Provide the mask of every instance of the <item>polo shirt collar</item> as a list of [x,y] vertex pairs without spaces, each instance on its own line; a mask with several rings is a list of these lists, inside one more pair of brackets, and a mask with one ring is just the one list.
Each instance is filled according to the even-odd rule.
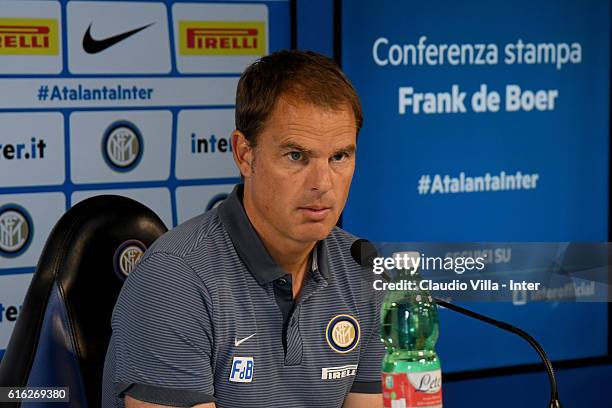
[[[245,211],[242,203],[243,193],[243,184],[238,184],[231,193],[218,208],[218,213],[221,221],[227,231],[238,254],[260,285],[269,283],[286,275],[286,271],[275,262],[265,247],[251,223]],[[329,277],[328,253],[326,244],[323,240],[318,242],[313,253],[313,259],[311,263],[311,271],[316,278],[321,277],[325,279]]]

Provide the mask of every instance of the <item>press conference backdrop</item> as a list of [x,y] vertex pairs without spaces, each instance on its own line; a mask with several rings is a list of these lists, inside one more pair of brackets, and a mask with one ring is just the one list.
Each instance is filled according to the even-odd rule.
[[235,88],[241,71],[258,57],[290,46],[290,5],[288,1],[197,2],[33,1],[0,1],[0,358],[5,349],[44,243],[52,227],[69,207],[90,196],[111,193],[130,197],[150,206],[170,228],[219,204],[239,179],[231,158],[230,133],[233,128]]
[[[433,241],[608,241],[608,169],[610,46],[610,0],[525,0],[489,2],[484,0],[411,2],[353,0],[340,2],[341,65],[357,88],[363,103],[365,122],[359,141],[356,174],[342,222],[347,230],[374,241],[416,242]],[[522,327],[540,340],[553,360],[567,360],[608,355],[608,307],[607,303],[521,302],[517,305],[506,303],[471,304],[477,310]],[[513,336],[443,310],[439,346],[443,370],[448,373],[540,362],[536,353]]]

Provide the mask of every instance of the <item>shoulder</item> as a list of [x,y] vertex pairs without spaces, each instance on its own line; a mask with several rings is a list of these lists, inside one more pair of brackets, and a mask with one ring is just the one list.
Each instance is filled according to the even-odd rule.
[[[145,281],[158,286],[171,285],[195,288],[208,296],[219,288],[226,288],[230,283],[232,277],[242,270],[240,259],[236,252],[230,237],[215,208],[191,219],[181,224],[159,237],[144,254],[136,267],[129,276],[128,281],[132,280],[132,285],[143,285]],[[219,275],[223,275],[226,279],[219,280]]]
[[353,257],[351,251],[352,245],[360,238],[336,226],[325,240],[327,253],[327,260],[331,270],[335,283],[342,286],[345,294],[353,296],[361,300],[365,299],[374,304],[380,303],[380,291],[373,290],[373,282],[376,277],[373,273],[370,268],[360,265]]
[[113,313],[113,324],[139,315],[139,319],[151,319],[157,316],[163,316],[178,310],[196,310],[202,312],[206,311],[210,303],[209,290],[188,260],[188,256],[201,241],[218,228],[217,213],[212,210],[188,221],[167,232],[156,240],[147,250],[134,269],[128,276],[122,288]]
[[174,256],[180,258],[185,258],[200,246],[204,240],[221,232],[223,228],[217,213],[216,208],[195,217],[179,225],[160,236],[146,252],[143,256],[143,261],[155,254],[161,253]]
[[325,247],[325,253],[329,267],[336,280],[345,280],[352,276],[360,275],[363,268],[353,258],[351,254],[351,246],[359,238],[338,227],[335,227],[326,238],[324,241]]
[[216,235],[225,233],[218,217],[215,209],[194,217],[162,235],[148,248],[134,269],[129,275],[121,291],[124,297],[130,294],[140,297],[140,293],[147,287],[155,288],[155,291],[169,291],[173,289],[184,292],[195,291],[202,293],[208,292],[206,286],[190,260],[190,255],[203,246],[208,247],[206,242]]
[[325,240],[329,250],[336,250],[342,252],[343,256],[347,256],[350,257],[350,247],[355,241],[359,239],[358,237],[346,231],[339,227],[334,227],[330,233]]
[[353,258],[351,254],[351,246],[360,238],[338,227],[335,227],[325,239],[324,242],[327,256],[329,264],[333,269],[340,268],[356,269],[361,267]]

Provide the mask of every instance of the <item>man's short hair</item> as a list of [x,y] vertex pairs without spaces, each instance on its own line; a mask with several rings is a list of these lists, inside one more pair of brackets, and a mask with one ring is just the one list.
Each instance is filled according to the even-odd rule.
[[257,144],[257,139],[280,97],[285,96],[320,107],[331,109],[350,108],[354,113],[357,134],[361,128],[363,120],[361,107],[357,93],[350,82],[332,59],[312,51],[284,50],[262,57],[247,68],[239,80],[236,96],[235,123],[236,129],[242,132],[253,147]]

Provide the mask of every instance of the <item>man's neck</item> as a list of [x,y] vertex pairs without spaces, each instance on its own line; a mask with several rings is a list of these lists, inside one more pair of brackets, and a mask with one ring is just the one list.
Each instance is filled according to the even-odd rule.
[[293,250],[285,249],[281,246],[277,245],[275,241],[267,241],[265,237],[260,234],[260,237],[264,245],[276,263],[280,266],[292,276],[292,289],[294,299],[297,298],[300,292],[308,270],[310,266],[311,253],[316,243],[302,249]]
[[270,225],[264,222],[260,222],[256,209],[251,206],[248,197],[245,195],[243,199],[243,206],[250,221],[266,249],[277,264],[292,276],[294,297],[296,297],[300,290],[310,264],[311,254],[317,241],[307,243],[295,241],[282,236]]

